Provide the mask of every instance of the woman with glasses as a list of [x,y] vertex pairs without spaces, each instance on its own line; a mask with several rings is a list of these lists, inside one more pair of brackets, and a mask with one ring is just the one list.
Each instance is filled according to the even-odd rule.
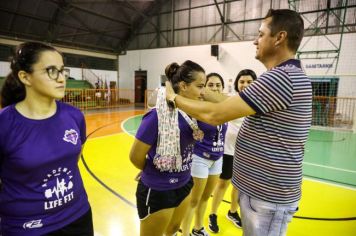
[[67,104],[57,101],[64,96],[66,83],[64,73],[64,67],[62,55],[54,48],[41,43],[27,42],[18,46],[15,55],[11,61],[11,72],[7,77],[1,92],[0,129],[0,178],[1,182],[0,195],[0,234],[5,236],[18,235],[34,236],[40,235],[57,236],[76,235],[93,236],[93,227],[91,210],[77,163],[84,143],[86,139],[86,126],[83,114],[77,109]]

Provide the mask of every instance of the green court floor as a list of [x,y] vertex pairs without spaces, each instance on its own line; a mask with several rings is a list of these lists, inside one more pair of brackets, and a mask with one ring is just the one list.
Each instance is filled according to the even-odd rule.
[[303,175],[349,185],[356,186],[356,134],[351,132],[317,130],[316,130],[311,129],[305,149],[305,155],[303,165]]

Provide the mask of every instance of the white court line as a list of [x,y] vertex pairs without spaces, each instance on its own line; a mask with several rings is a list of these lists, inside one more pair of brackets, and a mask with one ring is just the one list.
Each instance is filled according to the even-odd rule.
[[127,131],[124,127],[124,123],[128,120],[139,116],[143,116],[143,114],[139,114],[141,115],[136,115],[128,118],[122,121],[121,124],[121,128],[124,132],[133,137],[135,136],[131,133],[134,132],[137,130],[134,131],[130,130],[132,131]]
[[339,183],[335,183],[330,181],[319,179],[317,179],[313,177],[307,176],[309,177],[303,176],[303,179],[310,181],[319,183],[333,186],[346,189],[354,191],[356,191],[356,187],[355,187],[348,185],[344,184],[346,185]]
[[356,171],[345,169],[333,167],[322,165],[312,163],[308,162],[303,162],[303,164],[311,165],[314,166],[321,167],[323,168],[336,170],[346,172],[352,173],[356,173]]

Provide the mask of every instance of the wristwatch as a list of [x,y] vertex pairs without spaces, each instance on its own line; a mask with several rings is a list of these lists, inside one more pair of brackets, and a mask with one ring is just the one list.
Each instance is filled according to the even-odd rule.
[[167,102],[169,107],[173,109],[177,108],[176,107],[176,105],[175,100],[178,94],[175,94],[171,97],[173,98],[170,98]]

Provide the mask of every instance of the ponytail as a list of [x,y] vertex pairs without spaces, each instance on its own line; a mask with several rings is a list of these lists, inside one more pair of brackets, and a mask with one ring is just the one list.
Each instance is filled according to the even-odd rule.
[[1,90],[1,96],[0,94],[1,106],[2,108],[12,104],[14,104],[24,100],[25,96],[26,96],[26,92],[24,84],[20,81],[17,75],[15,76],[12,71],[7,77],[5,81]]
[[165,69],[165,73],[168,79],[171,83],[175,93],[179,93],[179,82],[183,81],[188,84],[192,83],[195,79],[193,76],[193,72],[201,72],[205,73],[205,70],[198,64],[192,61],[188,60],[181,65],[180,65],[175,62],[172,63],[168,65]]
[[19,71],[24,71],[28,73],[33,73],[33,65],[37,63],[40,57],[40,54],[45,51],[57,51],[56,49],[50,46],[37,42],[27,42],[21,44],[16,48],[16,52],[11,61],[11,71],[7,77],[1,90],[0,97],[1,107],[5,107],[12,104],[17,103],[25,99],[26,95],[26,90],[24,84],[19,80],[18,75]]

